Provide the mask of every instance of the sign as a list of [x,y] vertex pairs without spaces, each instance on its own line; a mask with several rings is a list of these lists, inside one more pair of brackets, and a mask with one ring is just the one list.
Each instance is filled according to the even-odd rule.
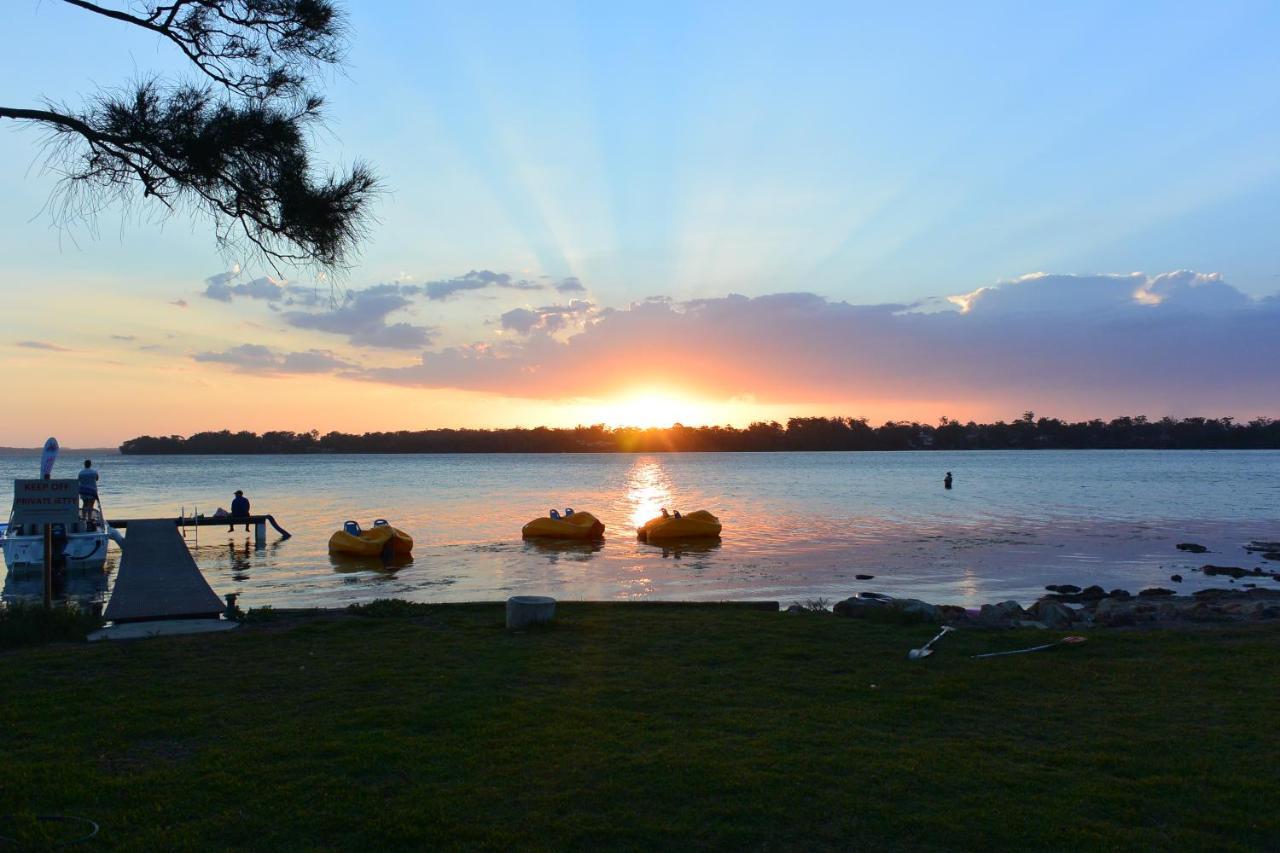
[[74,522],[78,517],[78,480],[74,479],[19,479],[14,481],[13,520],[15,524],[63,523]]

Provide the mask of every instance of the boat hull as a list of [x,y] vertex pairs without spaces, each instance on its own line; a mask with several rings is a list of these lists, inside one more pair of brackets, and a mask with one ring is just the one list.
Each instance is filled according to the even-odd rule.
[[[106,532],[97,531],[69,535],[58,566],[67,570],[88,571],[101,571],[105,565],[109,541]],[[15,573],[43,571],[44,553],[43,536],[26,536],[6,535],[2,544],[7,570]]]

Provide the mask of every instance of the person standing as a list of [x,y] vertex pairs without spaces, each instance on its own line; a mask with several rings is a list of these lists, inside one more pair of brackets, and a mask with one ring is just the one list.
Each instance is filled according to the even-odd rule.
[[952,474],[949,470],[944,477],[944,488],[947,490],[951,490],[953,486],[953,479]]
[[99,476],[98,472],[92,468],[92,463],[90,459],[85,459],[83,467],[78,474],[78,491],[81,502],[81,515],[85,521],[91,521],[91,513],[99,498],[97,487]]
[[[242,490],[236,490],[231,505],[230,515],[233,521],[229,526],[228,532],[234,531],[234,520],[238,518],[243,518],[247,519],[250,514],[250,502],[244,495]],[[245,526],[245,531],[248,532],[249,528],[249,524],[246,519]]]

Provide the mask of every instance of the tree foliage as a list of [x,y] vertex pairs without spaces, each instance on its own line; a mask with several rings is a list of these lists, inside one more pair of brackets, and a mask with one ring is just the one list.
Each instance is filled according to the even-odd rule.
[[1141,416],[1073,422],[1049,418],[1030,419],[1025,416],[1011,423],[964,423],[943,418],[938,426],[909,422],[889,422],[873,428],[864,418],[791,417],[786,424],[759,421],[745,428],[718,426],[651,428],[581,426],[573,428],[445,429],[354,434],[280,431],[262,433],[222,431],[163,437],[142,436],[125,441],[119,449],[127,454],[389,453],[601,452],[776,451],[846,451],[1068,449],[1280,449],[1280,421],[1262,417],[1243,425],[1230,418],[1164,418],[1155,422]]
[[311,139],[324,103],[309,85],[315,73],[341,62],[345,48],[343,17],[329,0],[173,0],[169,3],[129,2],[123,9],[80,0],[62,1],[122,24],[139,27],[174,45],[199,70],[200,82],[145,79],[121,90],[99,93],[78,110],[48,102],[43,109],[0,106],[0,117],[39,124],[48,131],[49,164],[63,179],[55,211],[61,223],[92,217],[105,203],[128,202],[138,193],[160,204],[166,213],[185,207],[211,217],[220,246],[255,254],[271,263],[332,269],[345,266],[363,237],[370,204],[378,189],[378,179],[369,167],[358,162],[345,174],[321,174],[311,158]]

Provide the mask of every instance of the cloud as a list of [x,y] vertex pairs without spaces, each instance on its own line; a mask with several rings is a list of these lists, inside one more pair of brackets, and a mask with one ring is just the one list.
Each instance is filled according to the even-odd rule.
[[286,295],[286,284],[267,275],[244,283],[230,284],[240,274],[237,270],[217,274],[209,277],[205,281],[206,286],[203,295],[207,298],[229,303],[234,296],[243,296],[253,299],[272,301],[281,301]]
[[538,282],[521,279],[515,279],[508,273],[497,273],[487,270],[472,270],[464,275],[451,279],[428,282],[420,286],[410,285],[400,285],[401,292],[412,291],[424,292],[429,300],[436,301],[448,299],[458,293],[494,287],[519,290],[535,290],[542,289],[544,285]]
[[283,315],[286,322],[294,327],[344,335],[355,345],[396,349],[417,349],[430,345],[434,331],[429,327],[402,322],[387,324],[386,316],[410,306],[411,301],[394,289],[395,285],[386,287],[379,286],[360,291],[351,291],[343,304],[325,311],[314,312],[290,311]]
[[500,324],[503,329],[515,331],[527,335],[535,331],[550,333],[563,329],[574,319],[588,314],[594,306],[590,302],[582,300],[572,300],[569,305],[552,305],[535,309],[519,308],[506,312],[500,316]]
[[557,284],[555,289],[561,293],[585,292],[586,288],[577,277],[567,277]]
[[243,344],[221,352],[202,352],[192,356],[194,361],[224,364],[246,373],[281,374],[313,374],[339,372],[352,369],[356,366],[326,350],[313,350],[279,353],[266,346],[252,344]]
[[16,342],[16,346],[24,348],[41,350],[65,353],[74,352],[74,350],[58,345],[44,341],[30,340],[25,340]]
[[180,308],[188,308],[188,302],[184,299],[178,299],[170,302],[169,304],[173,305]]
[[136,337],[132,335],[123,335],[113,334],[109,337],[114,340],[123,341],[127,342],[136,340]]
[[1094,414],[1103,411],[1279,413],[1280,299],[1252,300],[1216,276],[1181,271],[1150,277],[1141,274],[1082,276],[1037,274],[954,297],[961,310],[919,310],[897,305],[854,305],[807,293],[783,293],[751,298],[736,295],[683,302],[655,299],[589,313],[581,331],[562,341],[534,332],[543,321],[542,309],[518,309],[503,316],[502,326],[528,335],[525,339],[426,352],[415,365],[364,371],[368,379],[416,387],[473,389],[533,398],[599,397],[645,385],[723,398],[748,394],[763,402],[839,402],[844,405],[887,400],[957,401],[962,405]]

